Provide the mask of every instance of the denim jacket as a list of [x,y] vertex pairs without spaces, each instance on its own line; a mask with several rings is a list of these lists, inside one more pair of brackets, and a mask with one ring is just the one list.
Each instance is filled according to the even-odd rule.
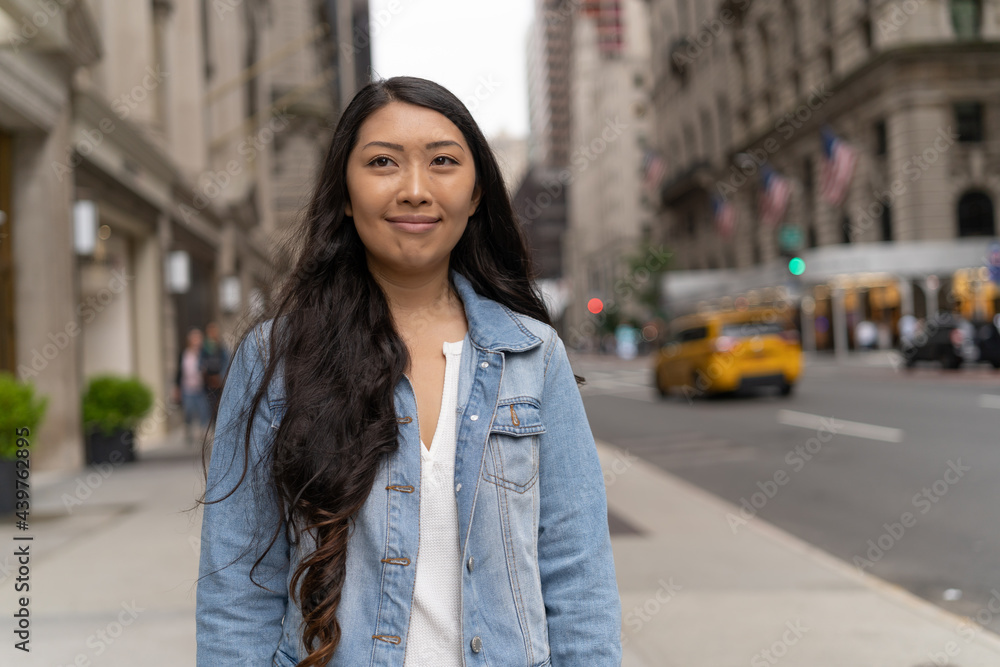
[[[465,277],[452,268],[450,277],[463,303],[469,327],[463,345],[456,414],[455,488],[462,559],[461,618],[465,666],[502,667],[600,667],[621,665],[621,611],[608,527],[605,489],[594,440],[563,342],[553,328],[477,294]],[[201,667],[292,667],[307,655],[301,637],[301,612],[288,595],[288,581],[308,544],[291,545],[280,535],[254,574],[269,590],[251,583],[248,571],[269,541],[278,516],[271,494],[255,495],[247,482],[267,483],[269,467],[251,465],[243,484],[225,500],[204,506],[197,604],[197,664]],[[330,667],[403,666],[419,539],[420,439],[414,390],[406,375],[393,391],[399,428],[399,449],[385,460],[349,535],[345,585],[336,616],[343,632]],[[218,499],[233,488],[243,469],[243,427],[227,428],[259,385],[271,321],[259,326],[236,352],[222,398],[208,474],[206,500]],[[285,408],[280,366],[252,422],[251,463],[265,457]],[[419,656],[418,666],[435,665],[435,656]]]

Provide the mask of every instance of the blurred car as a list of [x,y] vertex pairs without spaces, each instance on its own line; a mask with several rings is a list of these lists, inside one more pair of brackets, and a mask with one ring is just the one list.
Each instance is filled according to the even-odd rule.
[[[980,360],[980,349],[976,327],[966,319],[954,313],[941,312],[917,328],[911,338],[901,340],[900,349],[906,368],[913,368],[920,361],[938,362],[945,369],[958,369],[966,362],[974,362]],[[986,331],[985,347],[988,351],[992,351],[992,344]],[[997,352],[997,363],[1000,364],[1000,352]]]
[[989,322],[984,322],[974,325],[975,329],[975,342],[978,349],[978,357],[977,361],[981,362],[990,363],[994,369],[1000,369],[1000,334],[994,321]]
[[654,359],[654,385],[661,396],[667,396],[673,388],[679,388],[690,395],[705,395],[768,386],[777,387],[782,395],[790,395],[801,372],[802,356],[798,333],[787,318],[774,309],[750,309],[713,312],[682,317],[671,323],[668,339]]

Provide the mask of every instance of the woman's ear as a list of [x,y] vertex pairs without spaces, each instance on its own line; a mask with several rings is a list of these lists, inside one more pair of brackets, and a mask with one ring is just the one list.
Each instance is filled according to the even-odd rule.
[[482,194],[482,189],[478,183],[477,183],[474,189],[470,205],[469,214],[470,218],[476,211],[480,202]]
[[353,217],[352,207],[349,199],[348,199],[345,204],[345,210],[344,212],[346,217]]

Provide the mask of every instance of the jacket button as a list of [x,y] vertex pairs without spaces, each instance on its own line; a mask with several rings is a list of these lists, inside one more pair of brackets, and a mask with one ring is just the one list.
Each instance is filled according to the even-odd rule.
[[474,421],[478,420],[478,415],[471,415],[470,418],[470,420]]
[[470,573],[474,570],[474,557],[470,556],[467,562],[467,568]]
[[482,642],[479,636],[474,636],[471,642],[471,648],[474,653],[479,653],[482,648]]
[[489,363],[484,361],[480,364],[482,368],[487,368],[489,365]]

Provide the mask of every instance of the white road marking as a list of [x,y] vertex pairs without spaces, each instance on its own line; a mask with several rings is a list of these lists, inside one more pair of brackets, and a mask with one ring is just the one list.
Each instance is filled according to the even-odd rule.
[[839,420],[829,417],[788,410],[779,410],[777,414],[778,422],[786,425],[826,431],[835,434],[840,434],[889,442],[899,442],[903,440],[904,432],[900,429],[844,420]]
[[982,394],[979,398],[979,406],[986,408],[1000,409],[1000,395],[988,394]]

